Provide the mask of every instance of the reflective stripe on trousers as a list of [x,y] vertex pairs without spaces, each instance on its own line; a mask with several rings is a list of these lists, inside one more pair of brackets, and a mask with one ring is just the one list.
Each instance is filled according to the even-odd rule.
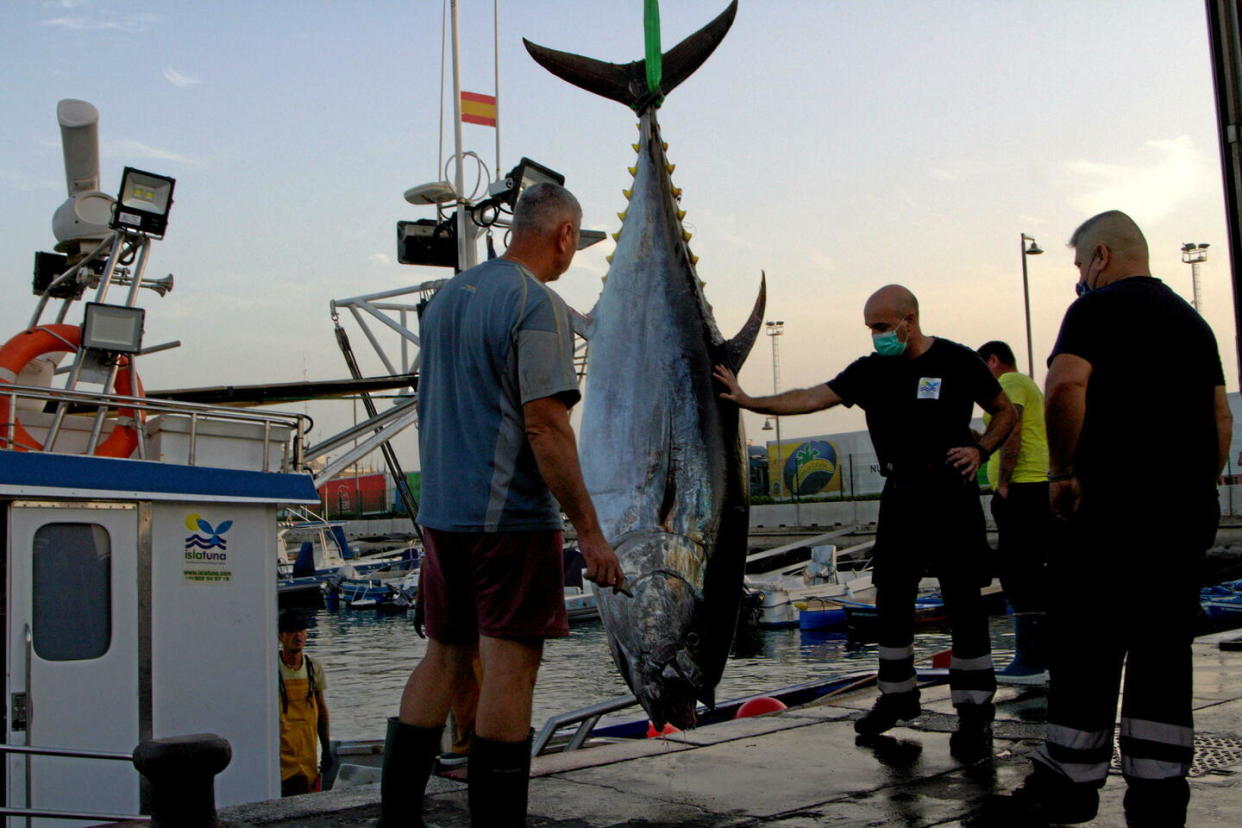
[[1122,716],[1120,727],[1120,748],[1122,756],[1122,771],[1125,776],[1140,779],[1155,780],[1181,777],[1188,774],[1194,755],[1193,728],[1185,726]]
[[956,653],[951,656],[950,668],[951,702],[956,707],[967,705],[986,705],[992,703],[996,686],[992,661],[990,653],[968,658],[958,657]]
[[883,694],[903,693],[915,691],[917,686],[913,644],[902,646],[892,646],[880,645],[878,649],[879,663],[877,688]]
[[1112,753],[1112,729],[1093,731],[1081,730],[1049,722],[1047,726],[1045,743],[1038,749],[1033,758],[1073,783],[1102,785],[1107,775]]

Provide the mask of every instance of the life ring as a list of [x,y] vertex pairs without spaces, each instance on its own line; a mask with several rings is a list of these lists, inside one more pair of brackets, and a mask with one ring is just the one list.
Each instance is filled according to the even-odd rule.
[[[0,386],[15,383],[18,375],[31,360],[44,354],[68,350],[76,351],[80,348],[81,331],[78,326],[63,324],[48,324],[29,329],[14,336],[0,348]],[[131,408],[119,408],[118,421],[108,436],[97,445],[94,454],[99,456],[125,458],[132,454],[138,443],[138,435],[134,427],[135,411]],[[8,434],[10,397],[0,391],[0,445],[20,451],[43,448],[14,416],[12,438]],[[115,394],[131,397],[137,387],[138,397],[143,395],[142,384],[127,357],[121,357],[115,383]]]

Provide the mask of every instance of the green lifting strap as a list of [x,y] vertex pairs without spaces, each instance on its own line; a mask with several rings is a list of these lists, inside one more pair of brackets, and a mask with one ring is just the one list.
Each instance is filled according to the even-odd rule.
[[660,96],[660,85],[662,81],[662,58],[659,7],[659,0],[645,0],[644,20],[646,55],[645,66],[648,89],[652,95]]

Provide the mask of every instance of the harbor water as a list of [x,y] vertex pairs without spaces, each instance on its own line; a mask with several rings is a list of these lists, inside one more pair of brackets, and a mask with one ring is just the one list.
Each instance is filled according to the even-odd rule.
[[[326,698],[330,712],[333,739],[382,739],[387,717],[395,715],[400,693],[410,672],[425,651],[426,642],[415,634],[412,615],[342,610],[335,612],[322,609],[309,614],[308,654],[326,669],[329,685]],[[876,644],[852,642],[844,633],[775,629],[753,631],[739,636],[716,694],[721,701],[876,667]],[[537,728],[549,717],[629,692],[608,655],[605,632],[599,620],[573,624],[569,638],[548,641],[534,697],[533,725]],[[994,658],[999,668],[1009,662],[1013,646],[1011,618],[992,617],[991,626]],[[915,641],[916,659],[923,660],[951,645],[946,627],[920,632]]]

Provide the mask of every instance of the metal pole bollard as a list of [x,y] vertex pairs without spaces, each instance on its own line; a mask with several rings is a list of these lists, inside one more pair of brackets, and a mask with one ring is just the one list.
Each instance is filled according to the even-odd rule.
[[145,741],[134,749],[133,762],[138,771],[151,783],[151,827],[156,828],[216,828],[220,824],[216,814],[214,794],[214,777],[228,766],[231,759],[231,747],[228,741],[214,734],[193,734]]

